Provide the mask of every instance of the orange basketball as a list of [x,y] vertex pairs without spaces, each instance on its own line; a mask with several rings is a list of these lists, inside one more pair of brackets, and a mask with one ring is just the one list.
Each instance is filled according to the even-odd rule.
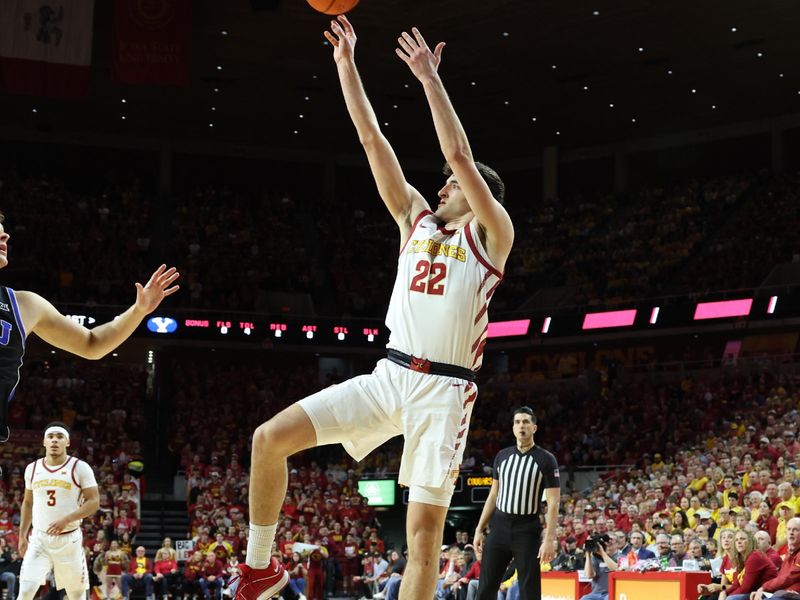
[[317,11],[329,15],[337,15],[346,13],[355,7],[359,2],[359,0],[307,0],[308,4]]

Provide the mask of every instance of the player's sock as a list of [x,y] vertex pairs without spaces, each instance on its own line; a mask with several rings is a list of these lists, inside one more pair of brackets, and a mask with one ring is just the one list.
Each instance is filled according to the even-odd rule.
[[249,536],[247,548],[246,564],[253,568],[260,569],[266,568],[269,564],[271,557],[271,551],[277,528],[277,522],[271,525],[256,525],[252,523],[249,526]]

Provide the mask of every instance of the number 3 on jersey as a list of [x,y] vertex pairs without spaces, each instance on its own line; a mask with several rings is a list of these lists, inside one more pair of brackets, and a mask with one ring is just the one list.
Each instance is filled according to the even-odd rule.
[[432,263],[426,260],[420,260],[417,264],[415,269],[417,273],[413,278],[409,289],[416,292],[425,293],[432,295],[444,295],[444,285],[443,280],[446,276],[447,270],[446,264],[442,263]]
[[48,489],[50,490],[46,490],[47,496],[48,494],[48,499],[47,506],[56,506],[56,490],[52,489]]

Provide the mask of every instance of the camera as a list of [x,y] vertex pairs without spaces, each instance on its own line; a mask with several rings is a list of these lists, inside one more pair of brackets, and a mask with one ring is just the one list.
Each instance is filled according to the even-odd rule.
[[606,545],[610,541],[610,537],[606,534],[596,534],[591,536],[586,540],[584,545],[584,549],[589,552],[595,552],[601,547],[605,549]]

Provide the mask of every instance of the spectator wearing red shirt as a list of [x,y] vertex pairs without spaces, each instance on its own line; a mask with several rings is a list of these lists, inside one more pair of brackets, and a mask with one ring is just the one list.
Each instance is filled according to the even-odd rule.
[[145,548],[142,546],[136,547],[135,556],[131,558],[128,567],[127,572],[122,575],[121,582],[121,591],[123,598],[130,598],[130,588],[143,583],[146,595],[149,599],[153,597],[153,565],[150,559],[145,557]]
[[787,591],[800,593],[800,518],[792,518],[787,523],[788,554],[776,576],[768,581],[764,582],[754,595],[754,600],[764,600],[763,592],[773,593]]
[[573,533],[576,540],[577,547],[582,548],[585,542],[588,538],[590,534],[585,528],[583,522],[577,519],[574,524],[574,529]]
[[760,551],[756,550],[756,544],[752,534],[744,530],[740,530],[735,533],[734,544],[736,570],[733,576],[732,584],[726,591],[728,600],[749,600],[750,593],[756,591],[767,581],[777,576],[778,570],[770,559]]
[[198,582],[202,593],[205,600],[210,600],[212,592],[216,599],[220,598],[223,585],[224,567],[222,562],[217,559],[217,555],[213,552],[208,552],[201,568]]
[[290,494],[287,494],[285,498],[282,510],[282,514],[286,517],[293,519],[297,517],[298,511],[298,507],[293,498]]
[[766,501],[762,501],[759,506],[759,511],[758,516],[755,522],[759,529],[766,532],[769,536],[772,544],[776,544],[776,535],[779,522],[777,518],[773,516],[772,512],[769,505]]
[[765,531],[758,531],[754,536],[756,543],[756,549],[764,553],[773,563],[777,569],[780,569],[783,561],[777,552],[772,546],[771,540],[769,534]]
[[155,586],[159,588],[163,600],[167,599],[170,587],[176,585],[178,581],[178,566],[177,561],[166,548],[160,548],[156,554],[154,566],[154,573],[153,577]]
[[372,552],[377,551],[383,555],[385,551],[385,543],[378,536],[377,531],[373,529],[370,533],[369,539],[365,542],[366,544]]
[[113,527],[119,536],[124,532],[129,532],[133,536],[139,533],[139,524],[137,519],[128,517],[127,509],[122,509],[118,518],[113,521]]
[[343,497],[342,502],[342,506],[339,510],[339,517],[342,523],[343,523],[349,527],[348,521],[355,522],[359,518],[359,514],[357,510],[352,507],[350,497]]
[[199,581],[204,565],[204,558],[202,552],[196,550],[184,566],[184,587],[183,592],[187,595],[195,595],[199,587]]
[[293,552],[292,548],[295,542],[292,535],[291,531],[284,531],[283,538],[278,544],[279,549],[283,557],[286,559],[290,558]]

